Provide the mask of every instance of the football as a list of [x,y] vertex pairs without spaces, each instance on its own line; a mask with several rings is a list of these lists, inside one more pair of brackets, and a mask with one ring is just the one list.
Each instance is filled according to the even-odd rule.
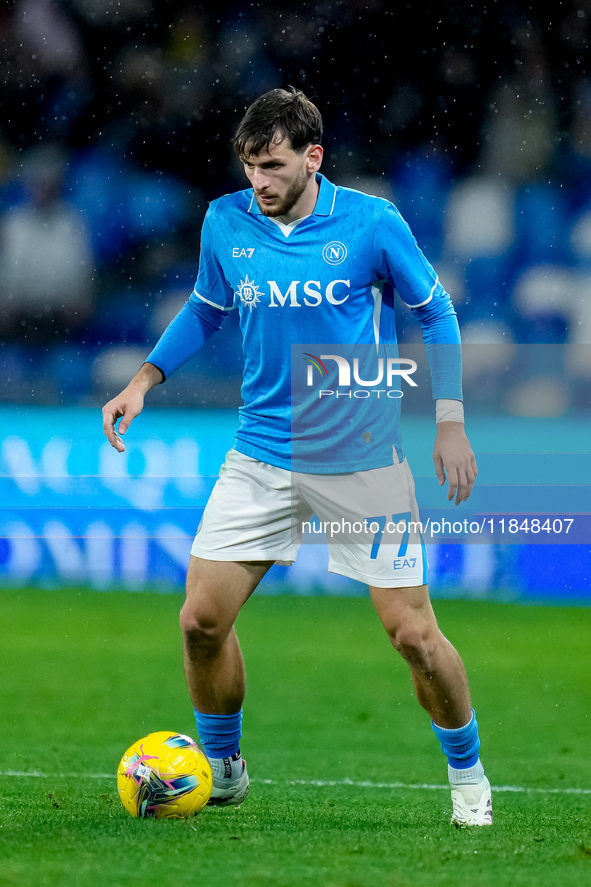
[[122,804],[135,818],[164,818],[179,819],[198,814],[208,802],[212,788],[212,771],[206,755],[196,742],[189,737],[175,732],[159,731],[145,736],[129,747],[120,761],[117,773],[117,785]]

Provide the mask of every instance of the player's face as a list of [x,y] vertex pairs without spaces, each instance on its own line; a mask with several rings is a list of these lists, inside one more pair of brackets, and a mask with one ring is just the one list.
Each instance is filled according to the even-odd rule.
[[262,213],[266,216],[280,219],[285,222],[290,222],[309,214],[314,210],[318,189],[314,173],[319,169],[322,157],[322,148],[318,145],[308,146],[303,152],[299,153],[293,150],[288,139],[282,139],[271,144],[268,149],[256,154],[243,157],[245,172],[253,188],[256,201]]

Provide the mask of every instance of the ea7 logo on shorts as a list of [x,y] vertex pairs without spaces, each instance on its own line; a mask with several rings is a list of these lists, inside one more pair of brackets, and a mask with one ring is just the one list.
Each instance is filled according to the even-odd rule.
[[393,564],[394,569],[397,570],[408,568],[415,568],[417,559],[415,556],[410,558],[398,558],[394,559]]
[[330,265],[339,265],[347,258],[347,248],[343,243],[336,241],[332,241],[325,246],[322,252],[323,259]]
[[232,250],[232,254],[233,258],[244,258],[242,257],[250,258],[254,255],[255,248],[250,247],[246,248],[242,247],[234,247]]

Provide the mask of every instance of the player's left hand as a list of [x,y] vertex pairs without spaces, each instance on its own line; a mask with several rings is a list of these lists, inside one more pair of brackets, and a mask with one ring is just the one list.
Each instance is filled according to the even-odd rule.
[[433,459],[437,476],[441,487],[446,483],[446,471],[449,485],[447,498],[449,502],[455,497],[455,504],[458,505],[470,496],[478,472],[474,454],[461,422],[439,422],[437,426],[437,432],[433,454]]

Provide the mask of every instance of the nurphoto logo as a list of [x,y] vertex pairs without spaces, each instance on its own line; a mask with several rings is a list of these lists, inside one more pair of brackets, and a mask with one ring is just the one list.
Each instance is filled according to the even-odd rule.
[[[384,393],[387,397],[401,398],[404,394],[400,388],[394,388],[395,382],[398,386],[403,379],[410,387],[418,387],[411,375],[417,370],[417,362],[408,358],[379,358],[373,363],[372,372],[375,378],[361,378],[367,370],[361,370],[359,357],[349,359],[337,354],[321,354],[317,356],[311,353],[304,353],[304,360],[308,363],[306,382],[307,387],[314,387],[315,377],[319,375],[321,381],[329,376],[329,370],[326,361],[334,361],[338,372],[338,388],[351,389],[353,385],[361,386],[351,391],[334,391],[334,389],[319,389],[319,397],[341,396],[363,398]],[[367,365],[367,359],[362,362]],[[334,371],[334,365],[329,367]]]

